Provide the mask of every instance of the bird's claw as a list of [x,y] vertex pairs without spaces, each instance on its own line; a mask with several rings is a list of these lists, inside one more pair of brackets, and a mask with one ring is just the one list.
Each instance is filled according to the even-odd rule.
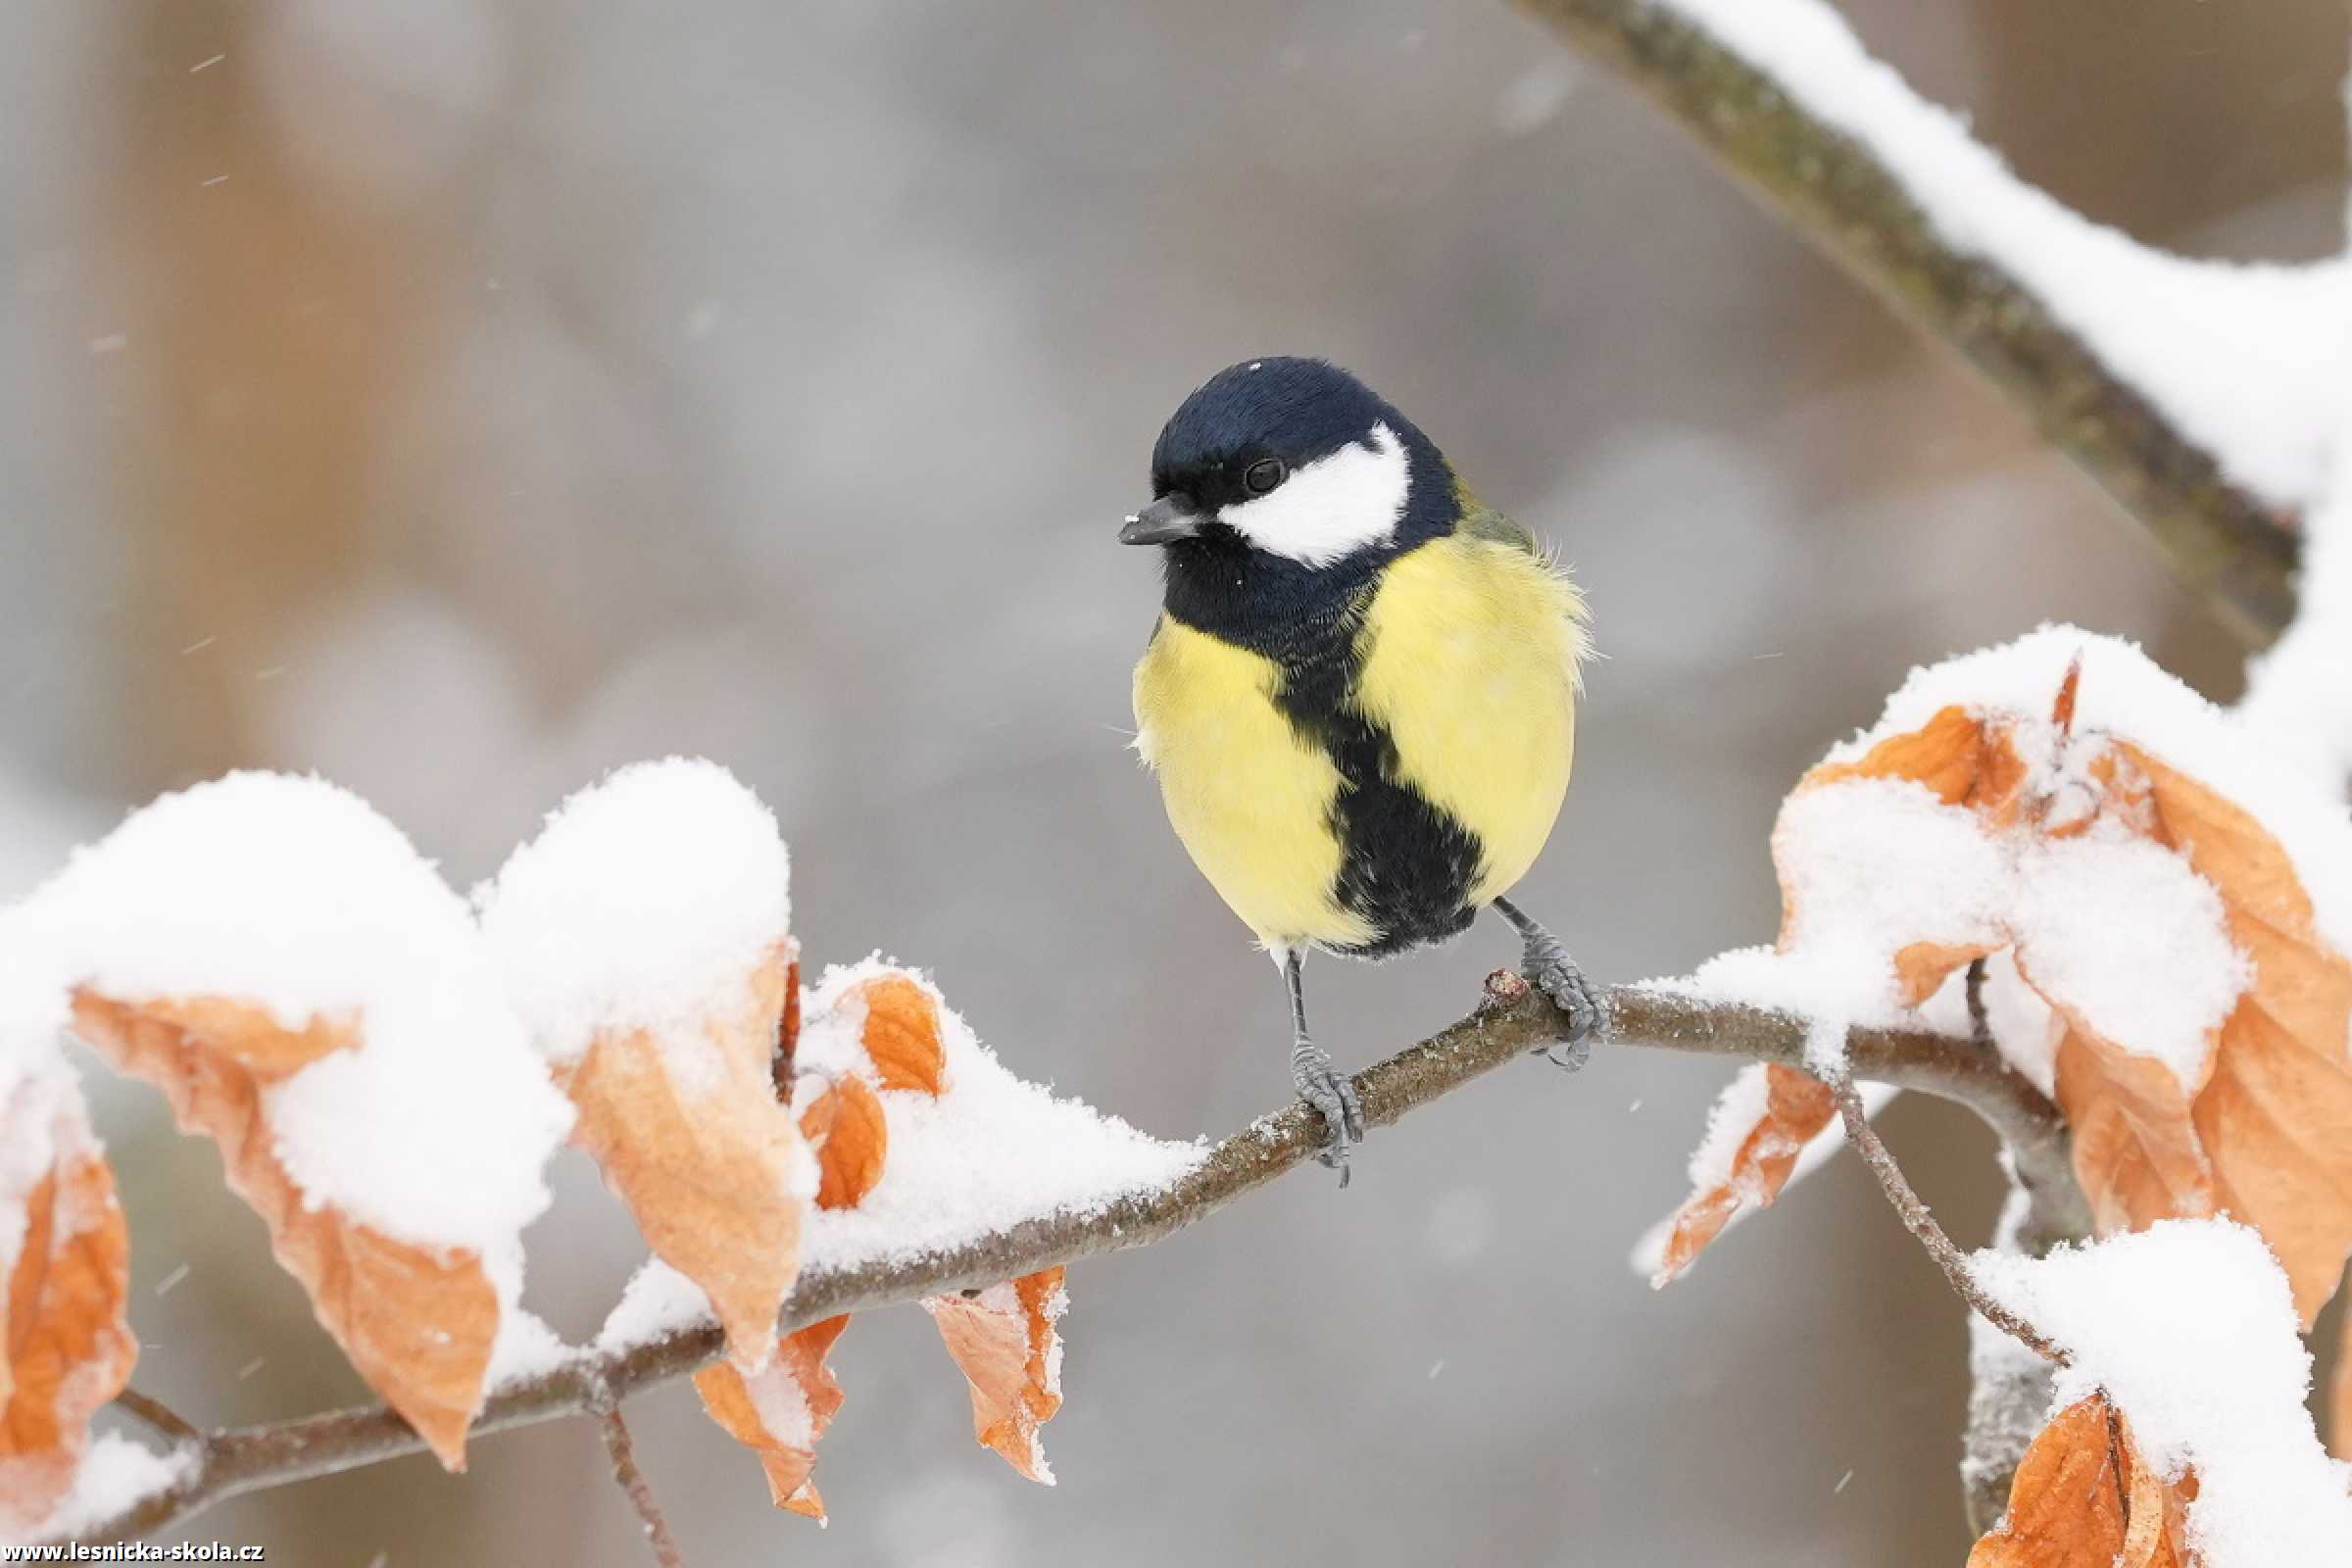
[[1348,1157],[1350,1148],[1364,1140],[1365,1128],[1359,1094],[1351,1078],[1338,1072],[1327,1054],[1303,1041],[1294,1053],[1294,1077],[1299,1098],[1323,1119],[1326,1142],[1315,1157],[1327,1167],[1338,1170],[1342,1189],[1348,1185],[1350,1173]]
[[1526,978],[1567,1017],[1565,1034],[1543,1049],[1543,1054],[1556,1065],[1573,1073],[1591,1058],[1591,1039],[1601,1020],[1601,1003],[1584,973],[1554,939],[1530,940],[1526,955]]

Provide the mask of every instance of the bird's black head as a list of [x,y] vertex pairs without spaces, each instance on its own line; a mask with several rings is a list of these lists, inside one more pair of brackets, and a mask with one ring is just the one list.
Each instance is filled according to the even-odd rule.
[[1165,546],[1170,613],[1208,630],[1254,643],[1296,618],[1344,603],[1396,555],[1451,530],[1458,510],[1451,475],[1436,446],[1400,413],[1348,372],[1321,360],[1282,357],[1242,362],[1219,372],[1188,397],[1160,433],[1152,458],[1152,503],[1127,519],[1122,542]]

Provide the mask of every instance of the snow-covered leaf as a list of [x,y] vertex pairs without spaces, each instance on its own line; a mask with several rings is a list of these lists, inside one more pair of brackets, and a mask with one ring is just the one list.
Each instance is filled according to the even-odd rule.
[[2306,1326],[2337,1287],[2352,1248],[2352,1058],[2347,1055],[2347,1030],[2352,1027],[2352,961],[2319,931],[2301,873],[2281,842],[2241,807],[2128,743],[2117,748],[2131,766],[2116,769],[2121,808],[2145,811],[2150,838],[2179,854],[2219,891],[2231,942],[2250,960],[2247,987],[2220,1029],[2212,1072],[2193,1102],[2193,1130],[2214,1170],[2216,1205],[2258,1229],[2286,1269]]
[[1773,837],[1785,912],[1775,953],[1729,955],[1682,985],[1713,998],[1793,1009],[1817,1020],[1811,1053],[1833,1066],[1851,1025],[1911,1023],[1971,958],[1998,953],[2047,1013],[1995,1031],[2013,1066],[2051,1093],[2069,1119],[2076,1169],[2103,1233],[2226,1211],[2258,1227],[2286,1267],[2306,1324],[2335,1289],[2352,1245],[2352,823],[2302,776],[2264,756],[2256,739],[2120,642],[2051,627],[2016,643],[1913,674],[1875,730],[1837,750],[1790,792]]
[[228,1182],[267,1221],[277,1257],[306,1287],[318,1316],[366,1380],[417,1428],[446,1465],[459,1469],[501,1315],[520,1292],[521,1231],[547,1204],[542,1166],[571,1119],[503,993],[471,913],[397,830],[354,796],[318,780],[243,772],[155,802],[85,851],[11,915],[13,1028],[71,1026],[115,1065],[161,1088],[183,1127],[219,1142]]
[[701,1285],[727,1333],[730,1353],[751,1367],[763,1363],[772,1346],[776,1316],[798,1271],[801,1212],[809,1189],[808,1154],[788,1110],[775,1101],[768,1060],[781,1011],[786,965],[779,958],[757,970],[741,1006],[708,1020],[708,1059],[703,1072],[679,1073],[673,1048],[641,1029],[599,1039],[564,1081],[579,1113],[573,1140],[592,1154],[656,1254]]
[[318,1318],[365,1380],[416,1429],[449,1470],[464,1469],[466,1433],[479,1404],[500,1318],[501,1298],[478,1253],[466,1249],[428,1248],[395,1239],[308,1195],[277,1156],[269,1113],[270,1094],[292,1071],[358,1045],[350,1026],[310,1026],[297,1038],[257,1008],[212,997],[133,1004],[82,990],[74,998],[74,1030],[118,1068],[161,1088],[184,1131],[207,1134],[220,1147],[227,1183],[268,1224],[278,1262],[303,1283]]
[[[2054,1411],[2097,1396],[2128,1424],[2127,1464],[2106,1463],[2103,1495],[2124,1497],[2089,1540],[2132,1561],[2167,1561],[2145,1535],[2156,1533],[2201,1568],[2265,1568],[2352,1562],[2352,1470],[2328,1458],[2307,1404],[2311,1368],[2287,1277],[2257,1232],[2230,1220],[2166,1220],[2146,1230],[2034,1258],[2011,1252],[1980,1251],[1970,1265],[1980,1285],[2062,1348],[2070,1360],[2055,1373]],[[2104,1454],[2103,1420],[2057,1447],[2076,1455],[2061,1471],[2090,1489]],[[2020,1473],[2011,1520],[2034,1517],[2035,1478]],[[2083,1507],[2058,1511],[2082,1522],[2101,1496],[2092,1493]],[[1994,1556],[1978,1564],[2039,1563],[2043,1558]],[[2173,1494],[2158,1507],[2144,1494],[2152,1488]]]
[[125,1318],[127,1237],[110,1170],[89,1130],[78,1088],[62,1065],[26,1073],[0,1101],[0,1537],[31,1529],[68,1496],[88,1447],[90,1419],[126,1382],[139,1348]]
[[2018,1470],[2006,1518],[1974,1545],[1967,1568],[2181,1568],[2188,1562],[2182,1543],[2180,1493],[2152,1472],[2131,1438],[2130,1427],[2102,1396],[2094,1395],[2065,1407],[2034,1440]]
[[[878,1179],[852,1206],[814,1208],[807,1217],[805,1259],[833,1268],[946,1250],[1054,1212],[1083,1213],[1177,1180],[1200,1162],[1200,1146],[1160,1141],[1011,1072],[921,975],[875,959],[828,969],[808,993],[797,1055],[794,1109],[805,1115],[825,1090],[855,1076],[876,1087],[887,1128],[887,1157]],[[908,1039],[936,1043],[917,1059],[936,1063],[911,1076],[904,1072]]]
[[695,1373],[693,1381],[708,1414],[731,1436],[758,1454],[777,1507],[825,1521],[823,1501],[811,1479],[816,1443],[845,1399],[842,1389],[826,1364],[826,1356],[851,1320],[846,1313],[784,1336],[765,1368],[747,1374],[730,1361],[721,1360]]
[[1741,1211],[1769,1206],[1782,1191],[1806,1145],[1837,1118],[1836,1102],[1827,1085],[1803,1072],[1776,1064],[1760,1063],[1742,1069],[1724,1093],[1711,1115],[1708,1135],[1690,1160],[1693,1192],[1671,1218],[1663,1246],[1650,1274],[1652,1286],[1664,1286],[1688,1268],[1701,1250]]
[[569,800],[534,841],[515,852],[483,901],[483,925],[533,1036],[578,1111],[572,1140],[592,1154],[657,1255],[698,1283],[709,1296],[736,1360],[755,1370],[773,1352],[776,1315],[798,1272],[802,1211],[813,1186],[811,1165],[793,1116],[775,1093],[776,1056],[785,1038],[795,968],[788,924],[787,858],[771,813],[720,767],[674,759],[626,768]]
[[923,1302],[970,1387],[976,1440],[997,1451],[1024,1477],[1050,1486],[1054,1479],[1043,1453],[1038,1429],[1059,1409],[1061,1348],[1056,1325],[1068,1305],[1061,1267],[1054,1267],[972,1294],[928,1298]]

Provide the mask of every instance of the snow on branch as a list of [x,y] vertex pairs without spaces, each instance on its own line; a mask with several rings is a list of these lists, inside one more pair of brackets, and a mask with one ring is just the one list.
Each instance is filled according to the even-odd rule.
[[[2278,1290],[2289,1347],[2340,1288],[2352,1241],[2352,834],[2339,800],[2275,752],[2244,713],[2216,709],[2126,644],[2058,625],[1912,673],[1873,727],[1836,748],[1789,792],[1772,837],[1784,912],[1776,945],[1728,954],[1657,989],[1707,1005],[1778,1006],[1815,1021],[1799,1058],[1748,1069],[1726,1091],[1692,1166],[1693,1192],[1657,1242],[1655,1277],[1671,1280],[1733,1220],[1772,1202],[1838,1118],[1962,1296],[2028,1346],[2087,1353],[2033,1303],[1981,1290],[1984,1263],[1963,1264],[1879,1150],[1844,1068],[1871,1076],[1847,1032],[1861,1024],[1943,1028],[2057,1104],[2075,1181],[2010,1156],[2020,1189],[2002,1222],[1997,1256],[2023,1259],[2092,1233],[2109,1237],[2226,1213],[2260,1234],[2262,1292]],[[2079,1560],[2106,1560],[2108,1535],[2148,1543],[2172,1515],[2193,1543],[2224,1510],[2177,1485],[2188,1460],[2153,1411],[2163,1356],[2143,1357],[2139,1385],[2102,1371],[2098,1387],[2060,1379],[2064,1407],[2051,1416],[2047,1371],[1980,1336],[1964,1477],[1985,1544],[1978,1568],[2046,1562],[2011,1547],[2061,1527],[2092,1544]],[[2062,1483],[2074,1461],[2107,1454],[2109,1416],[2141,1495],[2128,1508]],[[2307,1416],[2292,1437],[2305,1460],[2318,1452]],[[2295,1412],[2304,1378],[2269,1385]],[[2184,1379],[2201,1376],[2189,1344],[2180,1357]],[[2324,1510],[2294,1527],[2330,1530]],[[2017,1527],[1993,1532],[2004,1507]]]
[[2180,1541],[2203,1568],[2252,1568],[2352,1561],[2352,1469],[2328,1458],[2307,1406],[2312,1359],[2297,1335],[2298,1311],[2286,1276],[2257,1232],[2223,1220],[2176,1220],[2038,1260],[1986,1251],[1971,1260],[1976,1280],[2012,1310],[2030,1317],[2065,1348],[2068,1364],[2057,1374],[2052,1425],[2082,1399],[2104,1398],[2128,1421],[2133,1457],[2175,1494],[2151,1518],[2178,1511]]
[[[867,1256],[840,1255],[805,1265],[780,1313],[779,1330],[790,1332],[859,1310],[991,1286],[1059,1264],[1157,1242],[1304,1164],[1312,1168],[1321,1129],[1313,1114],[1294,1102],[1206,1150],[1176,1179],[1081,1209],[1043,1207],[1011,1223],[914,1251],[879,1246]],[[87,1516],[74,1534],[86,1543],[127,1539],[181,1521],[229,1497],[418,1452],[423,1442],[397,1413],[379,1406],[217,1432],[180,1447],[149,1487],[118,1497],[104,1517]],[[595,1346],[546,1354],[537,1365],[494,1387],[472,1429],[475,1436],[564,1417],[595,1415],[606,1399],[621,1399],[713,1362],[726,1344],[717,1322],[688,1293],[663,1299],[652,1291],[622,1306]],[[1912,1029],[1857,1029],[1848,1051],[1854,1074],[1956,1100],[2002,1131],[2020,1164],[2056,1161],[2056,1181],[2065,1181],[2064,1134],[2055,1108],[2025,1080],[1965,1039]],[[1564,1019],[1513,974],[1496,973],[1474,1012],[1356,1077],[1368,1121],[1382,1127],[1558,1039]],[[1713,1004],[1642,987],[1616,987],[1606,993],[1614,1042],[1753,1060],[1801,1062],[1811,1025],[1804,1017],[1740,1004]]]
[[[226,1497],[430,1447],[455,1469],[472,1436],[564,1415],[600,1419],[647,1386],[690,1374],[711,1417],[758,1455],[778,1506],[821,1517],[814,1446],[843,1394],[826,1361],[852,1312],[902,1301],[927,1307],[971,1390],[975,1435],[1031,1480],[1051,1482],[1037,1429],[1058,1408],[1063,1264],[1166,1237],[1311,1159],[1321,1122],[1295,1102],[1212,1147],[1159,1141],[1014,1076],[921,976],[870,959],[801,986],[775,823],[722,769],[676,760],[621,772],[572,801],[468,911],[380,818],[327,784],[246,775],[157,803],[0,920],[0,1119],[24,1136],[0,1147],[0,1243],[18,1252],[7,1309],[82,1348],[0,1529],[83,1539],[151,1531]],[[1972,1107],[2001,1135],[2017,1192],[2001,1232],[2008,1252],[2227,1211],[2261,1231],[2304,1328],[2338,1287],[2352,1236],[2352,832],[2337,802],[2126,643],[2056,627],[1912,674],[1879,720],[1797,781],[1772,838],[1785,906],[1777,945],[1723,956],[1688,978],[1607,990],[1608,1039],[1743,1060],[1661,1253],[1670,1277],[1740,1212],[1768,1204],[1837,1119],[1969,1303],[2025,1343],[2080,1354],[2082,1345],[1978,1282],[1870,1131],[1854,1080],[1929,1092]],[[169,1446],[90,1441],[87,1416],[129,1377],[124,1223],[54,1038],[63,1025],[166,1091],[187,1124],[220,1138],[238,1184],[383,1406],[204,1435],[135,1396],[126,1403]],[[655,1252],[591,1345],[567,1347],[521,1307],[520,1225],[535,1211],[537,1163],[564,1130],[557,1098]],[[1971,1430],[1971,1489],[2048,1508],[2100,1540],[2106,1505],[2054,1483],[2106,1431],[2166,1521],[2190,1498],[2171,1471],[2182,1448],[2121,1374],[2053,1416],[2020,1452],[2013,1410]],[[434,1171],[325,1158],[340,1125],[374,1118],[403,1072],[423,1087],[386,1102],[416,1118],[452,1094],[511,1100],[534,1138],[496,1227],[455,1232]],[[1507,972],[1469,1016],[1356,1079],[1368,1118],[1383,1126],[1558,1038],[1565,1019]],[[535,1070],[450,1078],[451,1045],[414,1033],[428,1017]],[[408,1042],[367,1097],[310,1091],[391,1042]],[[440,986],[442,1012],[418,1013],[403,988]],[[243,904],[206,896],[242,876]]]
[[1616,68],[1805,236],[1931,335],[1959,350],[2152,533],[2180,574],[2211,597],[2232,626],[2255,647],[2275,640],[2293,618],[2299,542],[2286,519],[2325,502],[2339,442],[2344,326],[2352,320],[2352,262],[2297,267],[2232,265],[2169,256],[2084,219],[2015,175],[1949,112],[1920,99],[1891,69],[1873,59],[1823,0],[1517,0],[1573,44]]

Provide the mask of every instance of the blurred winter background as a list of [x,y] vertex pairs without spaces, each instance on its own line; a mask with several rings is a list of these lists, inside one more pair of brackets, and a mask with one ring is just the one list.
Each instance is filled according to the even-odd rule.
[[[1328,353],[1412,410],[1491,496],[1557,542],[1592,595],[1601,644],[1568,815],[1528,895],[1601,977],[1670,972],[1776,926],[1765,836],[1783,789],[1914,663],[2062,616],[2136,637],[2216,696],[2235,691],[2235,656],[2129,526],[1983,390],[1744,202],[1643,107],[1498,3],[853,4],[12,0],[0,25],[0,894],[21,891],[132,802],[236,764],[318,770],[370,796],[463,885],[483,876],[561,796],[621,760],[678,751],[722,759],[775,805],[794,847],[799,932],[818,961],[885,950],[927,966],[1009,1062],[1169,1134],[1226,1130],[1284,1096],[1284,1008],[1272,974],[1184,859],[1126,748],[1128,670],[1156,606],[1153,562],[1112,544],[1161,417],[1208,370],[1253,352]],[[1605,1051],[1573,1082],[1531,1064],[1374,1138],[1348,1195],[1311,1173],[1164,1246],[1077,1271],[1055,1492],[1027,1487],[970,1441],[963,1389],[919,1312],[863,1318],[836,1356],[852,1401],[821,1454],[831,1531],[769,1512],[757,1465],[703,1420],[682,1384],[632,1407],[651,1473],[696,1563],[1355,1562],[1870,1564],[1957,1559],[1963,1325],[1939,1281],[1855,1167],[1835,1167],[1656,1297],[1622,1262],[1642,1227],[1673,1205],[1718,1065]],[[1868,0],[1854,18],[1870,42],[2062,198],[2148,239],[2205,256],[2311,258],[2341,241],[2343,15],[2334,0],[2231,8],[2185,0]],[[362,1396],[200,1144],[177,1139],[148,1092],[111,1088],[100,1106],[132,1218],[142,1387],[208,1422],[294,1415]],[[648,1560],[592,1430],[568,1423],[480,1442],[462,1480],[419,1459],[236,1501],[189,1527],[297,1564]],[[1358,1065],[1458,1014],[1510,946],[1494,930],[1409,964],[1321,969],[1319,1033]],[[568,1157],[558,1210],[532,1234],[531,1304],[576,1335],[592,1328],[639,1253],[625,1216]],[[1889,1113],[1891,1139],[1966,1239],[1990,1221],[1989,1141],[1960,1112],[1917,1102]]]

